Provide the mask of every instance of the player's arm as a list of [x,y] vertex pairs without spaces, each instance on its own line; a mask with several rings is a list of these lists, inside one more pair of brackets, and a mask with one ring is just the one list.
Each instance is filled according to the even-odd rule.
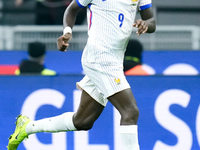
[[63,25],[64,29],[63,31],[63,35],[58,38],[57,42],[57,46],[60,51],[66,51],[66,49],[69,45],[68,42],[72,37],[72,29],[75,23],[78,12],[82,9],[77,3],[76,0],[73,0],[70,4],[65,11],[63,18]]
[[136,20],[136,21],[133,26],[139,29],[138,30],[137,32],[136,32],[138,36],[143,33],[153,33],[156,29],[156,23],[153,13],[152,7],[145,9],[140,11],[140,14],[142,19],[140,19]]
[[63,24],[64,28],[68,26],[72,28],[73,28],[73,27],[75,23],[78,12],[83,8],[78,5],[76,0],[73,0],[67,8],[64,14],[63,20]]
[[140,13],[142,20],[143,20],[148,24],[148,28],[147,33],[153,33],[156,29],[156,23],[153,13],[152,7],[151,7],[147,9],[145,9],[140,11]]

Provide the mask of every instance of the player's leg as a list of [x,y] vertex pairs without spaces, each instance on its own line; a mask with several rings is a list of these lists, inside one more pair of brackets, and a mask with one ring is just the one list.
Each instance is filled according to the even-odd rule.
[[61,115],[49,118],[47,118],[35,121],[32,121],[25,116],[20,116],[17,120],[15,133],[9,138],[8,150],[16,150],[19,144],[29,135],[34,133],[43,132],[62,132],[80,130],[89,130],[93,125],[96,120],[100,115],[102,112],[104,108],[104,106],[103,106],[97,102],[84,91],[83,91],[81,96],[81,100],[79,108],[78,107],[77,113],[69,112],[65,113]]
[[33,121],[28,124],[26,128],[27,135],[40,132],[56,132],[67,131],[84,130],[88,130],[93,127],[92,126],[93,124],[102,112],[104,108],[104,106],[103,106],[97,102],[88,94],[83,90],[82,92],[81,99],[78,109],[76,113],[72,112],[67,112],[61,115],[55,117],[49,118],[44,119],[36,121]]
[[94,123],[98,118],[102,112],[104,108],[104,106],[99,103],[95,100],[87,93],[83,90],[81,97],[81,101],[80,103],[77,111],[74,115],[73,120],[74,126],[75,126],[77,130],[87,130],[91,129]]
[[108,98],[108,99],[119,112],[121,116],[120,126],[121,125],[136,125],[139,115],[139,111],[137,106],[136,101],[134,97],[130,88],[129,88],[115,94],[109,97]]
[[123,150],[139,150],[138,137],[137,122],[139,115],[139,111],[134,97],[130,88],[129,88],[115,94],[109,97],[108,99],[119,112],[121,116],[120,127],[120,134],[123,145]]

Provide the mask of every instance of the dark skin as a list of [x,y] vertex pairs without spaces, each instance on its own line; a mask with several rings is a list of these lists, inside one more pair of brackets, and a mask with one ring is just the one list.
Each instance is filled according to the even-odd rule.
[[151,33],[155,32],[156,28],[155,24],[156,24],[155,20],[153,16],[153,12],[151,6],[150,8],[140,11],[140,14],[142,19],[135,20],[137,21],[133,24],[133,27],[139,28],[138,29],[137,33],[136,31],[137,36],[141,35],[143,33]]
[[[79,130],[87,130],[91,129],[94,123],[98,118],[101,114],[104,108],[101,104],[94,100],[88,93],[83,90],[82,92],[80,105],[76,113],[74,114],[73,119],[74,126]],[[108,98],[108,99],[112,104],[119,112],[121,116],[120,126],[121,125],[136,125],[139,115],[139,111],[134,97],[130,88],[119,92],[109,97]],[[155,20],[153,14],[152,8],[150,8],[140,11],[141,19],[136,20],[132,27],[134,27],[138,28],[137,32],[136,33],[138,36],[144,33],[150,33],[154,32],[156,28],[155,25]],[[75,0],[73,0],[69,6],[67,8],[65,12],[63,21],[64,27],[68,26],[72,28],[73,28],[76,18],[76,17],[78,13],[81,9],[78,5]],[[57,45],[59,50],[65,52],[68,46],[69,46],[68,41],[72,38],[72,34],[70,33],[66,33],[66,34],[59,37],[57,41]]]

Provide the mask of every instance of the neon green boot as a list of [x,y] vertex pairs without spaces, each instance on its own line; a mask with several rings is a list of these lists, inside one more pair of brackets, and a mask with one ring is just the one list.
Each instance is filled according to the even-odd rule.
[[7,145],[8,150],[16,150],[19,144],[26,138],[28,138],[28,136],[26,132],[25,133],[25,128],[27,124],[31,121],[28,117],[21,115],[20,114],[17,118],[17,121],[15,122],[16,126],[14,133],[10,136],[8,146]]

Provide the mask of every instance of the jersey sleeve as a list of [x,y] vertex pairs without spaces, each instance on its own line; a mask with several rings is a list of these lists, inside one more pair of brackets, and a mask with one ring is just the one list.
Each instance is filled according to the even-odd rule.
[[76,1],[80,8],[81,7],[82,8],[88,6],[88,4],[90,4],[92,0],[76,0]]
[[139,10],[142,10],[152,7],[152,0],[140,0],[139,3]]

